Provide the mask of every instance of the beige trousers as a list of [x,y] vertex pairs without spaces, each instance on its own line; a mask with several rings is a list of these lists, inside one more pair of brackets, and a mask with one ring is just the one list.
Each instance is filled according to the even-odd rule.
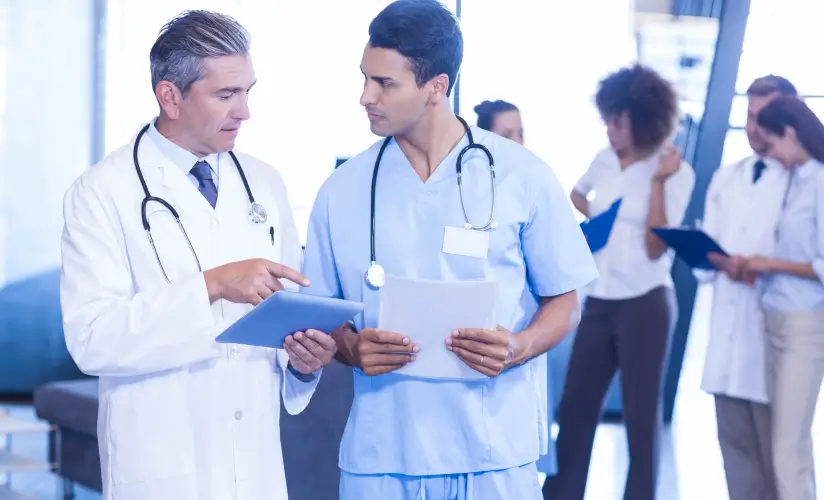
[[816,493],[811,428],[824,372],[824,311],[807,311],[803,312],[783,313],[768,312],[766,316],[767,342],[766,358],[767,366],[767,387],[771,402],[772,416],[772,446],[776,486],[780,500],[816,500]]

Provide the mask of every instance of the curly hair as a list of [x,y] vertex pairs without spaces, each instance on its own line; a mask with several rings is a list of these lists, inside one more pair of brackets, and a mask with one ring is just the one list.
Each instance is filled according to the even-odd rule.
[[595,100],[597,108],[604,118],[615,117],[627,111],[635,147],[642,149],[654,149],[662,145],[675,129],[678,110],[677,97],[672,85],[655,71],[640,64],[636,64],[630,67],[623,68],[609,75],[599,82]]

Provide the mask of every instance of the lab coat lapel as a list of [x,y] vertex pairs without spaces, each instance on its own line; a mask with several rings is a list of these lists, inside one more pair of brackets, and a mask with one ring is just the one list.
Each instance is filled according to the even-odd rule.
[[[140,162],[143,169],[156,169],[163,185],[171,192],[170,197],[177,199],[181,207],[185,207],[187,212],[200,211],[211,212],[213,209],[206,199],[178,165],[176,165],[161,152],[150,138],[144,135],[140,145]],[[182,209],[175,206],[176,210],[180,211]]]
[[[209,224],[216,215],[210,204],[179,167],[166,157],[161,152],[149,138],[145,136],[140,142],[139,158],[142,171],[152,196],[163,199],[176,210],[199,259],[202,269],[209,269],[211,260]],[[157,202],[152,202],[147,205],[147,213],[151,214],[159,210],[168,210]]]

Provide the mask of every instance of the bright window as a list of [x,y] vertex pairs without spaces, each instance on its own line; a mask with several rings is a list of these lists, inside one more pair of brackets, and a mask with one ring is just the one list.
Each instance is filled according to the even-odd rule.
[[148,54],[160,27],[169,19],[187,8],[211,9],[232,15],[251,33],[252,55],[258,82],[250,95],[251,119],[245,124],[237,142],[238,148],[275,166],[283,175],[287,184],[301,240],[305,241],[308,218],[318,187],[335,168],[336,158],[355,155],[378,139],[370,131],[368,121],[358,102],[364,81],[359,66],[371,19],[391,0],[360,0],[356,2],[261,0],[149,0],[138,2],[109,1],[106,103],[107,115],[106,146],[107,152],[129,141],[141,125],[156,116],[157,106],[151,86]]
[[[567,192],[587,168],[597,151],[607,145],[604,128],[592,101],[598,80],[634,58],[635,50],[631,29],[631,1],[603,0],[595,2],[551,2],[531,0],[470,0],[463,2],[461,15],[465,41],[465,50],[460,89],[460,112],[471,124],[477,121],[473,108],[484,100],[504,99],[520,107],[525,129],[525,145],[552,166]],[[610,43],[594,43],[593,40],[610,40]]]
[[746,90],[754,79],[769,74],[784,76],[794,83],[802,97],[823,121],[824,118],[824,67],[814,63],[818,58],[820,20],[824,17],[824,2],[817,0],[752,0],[736,85],[737,96],[733,100],[729,122],[731,127],[726,136],[722,163],[727,164],[752,154],[744,131],[739,128],[745,126],[747,105]]

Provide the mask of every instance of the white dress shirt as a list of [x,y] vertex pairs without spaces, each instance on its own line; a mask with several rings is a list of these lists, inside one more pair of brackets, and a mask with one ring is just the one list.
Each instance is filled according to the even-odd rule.
[[[649,210],[652,180],[654,175],[660,167],[660,153],[656,153],[623,169],[615,151],[609,148],[598,153],[589,168],[575,186],[574,191],[583,196],[589,196],[594,190],[594,195],[589,203],[589,216],[593,217],[607,210],[620,197],[622,202],[607,244],[604,248],[594,254],[600,277],[588,289],[588,295],[601,299],[618,300],[639,297],[659,286],[672,286],[671,272],[672,260],[671,252],[667,252],[657,259],[650,259],[645,247],[646,226]],[[665,209],[668,226],[677,226],[681,224],[694,187],[695,175],[690,165],[683,161],[681,168],[665,181]]]
[[196,188],[199,186],[199,180],[190,172],[198,161],[206,161],[210,166],[211,176],[217,190],[219,187],[219,173],[220,155],[215,153],[204,157],[199,157],[187,150],[180,147],[161,134],[156,127],[156,119],[151,122],[147,134],[159,149],[161,153],[179,167]]
[[772,257],[779,260],[801,263],[810,263],[818,279],[808,279],[781,273],[766,274],[762,280],[763,294],[761,304],[767,312],[791,312],[817,310],[824,310],[824,164],[811,158],[806,164],[794,168],[788,176],[790,184],[782,201],[783,210],[780,216],[779,225],[776,235],[776,244]]
[[[764,403],[768,401],[765,383],[764,336],[763,316],[758,289],[748,284],[732,281],[723,273],[696,271],[696,275],[701,282],[712,282],[713,298],[709,338],[703,376],[702,387],[706,392]],[[759,158],[752,156],[734,164],[722,167],[714,174],[706,196],[703,230],[720,244],[725,251],[732,255],[771,255],[774,250],[774,238],[788,177],[787,172],[776,162],[766,159],[761,160],[767,165],[758,181],[754,182],[754,165]]]

